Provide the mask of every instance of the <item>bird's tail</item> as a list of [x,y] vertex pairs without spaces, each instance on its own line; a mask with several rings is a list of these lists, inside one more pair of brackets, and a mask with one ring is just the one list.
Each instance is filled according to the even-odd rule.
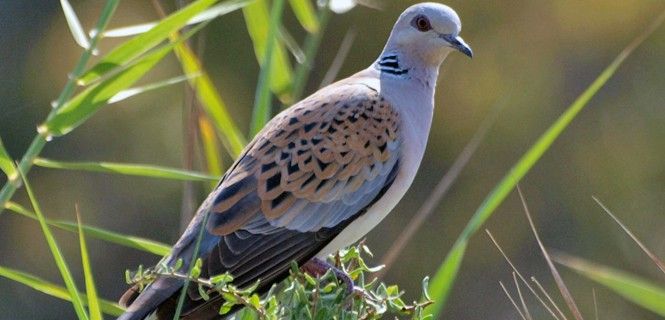
[[127,308],[126,312],[119,317],[118,320],[143,320],[156,310],[160,305],[182,287],[182,280],[173,278],[159,278],[147,286],[139,295],[138,288],[132,287],[123,295],[119,302]]

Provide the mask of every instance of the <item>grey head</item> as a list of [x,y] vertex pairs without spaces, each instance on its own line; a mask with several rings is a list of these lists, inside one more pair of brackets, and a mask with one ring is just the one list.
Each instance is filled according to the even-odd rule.
[[380,59],[395,54],[400,55],[399,59],[413,65],[420,65],[424,67],[438,68],[449,53],[454,51],[458,51],[470,57],[474,56],[472,50],[459,35],[461,28],[461,22],[456,12],[451,8],[443,4],[429,2],[414,5],[406,9],[400,16],[394,26],[385,48]]

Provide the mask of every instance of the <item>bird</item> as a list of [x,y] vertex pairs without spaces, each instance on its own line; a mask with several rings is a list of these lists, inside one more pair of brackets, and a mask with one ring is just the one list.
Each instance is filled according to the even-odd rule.
[[[440,3],[426,2],[408,7],[398,18],[379,57],[367,68],[323,88],[279,113],[255,136],[202,204],[181,237],[162,261],[167,266],[178,264],[186,271],[198,258],[202,261],[201,278],[229,272],[234,277],[233,285],[243,288],[260,281],[257,292],[265,292],[274,284],[286,278],[293,260],[300,266],[335,268],[324,262],[327,256],[360,240],[394,208],[412,184],[424,155],[434,112],[434,95],[441,65],[449,54],[456,51],[473,58],[473,51],[460,36],[461,20],[453,9]],[[184,280],[171,277],[158,277],[141,292],[135,287],[127,291],[120,300],[127,310],[117,319],[135,320],[148,318],[173,319],[176,302],[184,285]],[[203,299],[194,286],[189,286],[181,314],[181,319],[217,319],[223,301],[220,296]]]

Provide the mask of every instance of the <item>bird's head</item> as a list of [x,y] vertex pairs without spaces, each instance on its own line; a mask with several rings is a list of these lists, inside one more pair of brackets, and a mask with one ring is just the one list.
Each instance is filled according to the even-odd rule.
[[451,8],[442,4],[429,2],[417,4],[410,7],[403,12],[397,21],[391,33],[386,50],[394,49],[412,56],[412,58],[421,59],[426,63],[435,66],[440,65],[448,54],[453,51],[459,51],[472,58],[473,54],[471,49],[459,35],[461,28],[461,22],[456,12]]

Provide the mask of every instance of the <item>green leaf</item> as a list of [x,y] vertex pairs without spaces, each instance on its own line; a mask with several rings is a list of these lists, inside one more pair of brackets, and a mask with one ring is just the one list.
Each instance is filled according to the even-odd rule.
[[211,79],[196,56],[186,44],[184,43],[176,45],[175,51],[185,74],[199,74],[199,76],[190,80],[190,84],[196,93],[197,97],[206,113],[213,123],[219,134],[220,139],[225,147],[234,158],[239,156],[247,142],[240,130],[231,116],[226,105],[217,91]]
[[199,76],[198,74],[190,74],[192,75],[187,75],[176,77],[153,83],[143,86],[127,89],[119,92],[108,100],[108,104],[111,104],[119,102],[135,96],[140,94],[159,89],[183,82]]
[[50,230],[45,218],[42,213],[37,200],[28,181],[21,171],[20,174],[40,225],[56,264],[60,272],[67,289],[72,299],[71,300],[76,313],[79,319],[88,319],[88,316],[83,306],[83,301],[76,287],[73,277],[54,237]]
[[219,181],[220,176],[212,176],[200,173],[183,170],[150,165],[132,164],[127,164],[103,162],[66,162],[40,158],[36,158],[34,162],[36,166],[55,169],[88,171],[146,177],[186,181],[202,181],[206,182],[211,181]]
[[[0,276],[4,277],[8,279],[25,285],[35,290],[62,300],[72,301],[72,297],[67,289],[30,274],[20,271],[0,266]],[[115,317],[120,316],[125,310],[117,304],[113,302],[101,299],[100,300],[100,307],[102,312]],[[86,296],[84,294],[80,293],[81,298]]]
[[319,31],[319,25],[315,10],[312,4],[312,0],[289,0],[290,5],[296,17],[305,30],[311,33],[315,33]]
[[7,176],[9,181],[15,181],[18,177],[18,171],[17,171],[13,161],[6,150],[4,146],[1,137],[0,139],[0,168]]
[[[266,49],[268,42],[268,37],[270,30],[270,16],[268,2],[267,0],[257,0],[243,9],[243,12],[248,31],[253,42],[255,54],[260,65],[264,67]],[[273,61],[269,71],[270,88],[282,101],[289,102],[292,98],[289,93],[292,84],[293,72],[286,52],[282,44],[277,43],[271,57]]]
[[[255,0],[230,0],[213,6],[198,14],[185,23],[187,26],[211,20],[215,18],[232,12],[245,6]],[[108,30],[101,35],[104,37],[124,37],[131,36],[147,32],[157,25],[157,22],[151,22]]]
[[87,246],[79,212],[77,207],[76,212],[80,246],[82,263],[84,274],[87,296],[88,306],[91,320],[102,320],[103,318],[101,310],[100,301],[97,293],[89,259]]
[[440,266],[431,283],[431,297],[436,302],[425,310],[434,314],[434,318],[439,318],[461,265],[464,256],[468,241],[492,215],[496,209],[510,193],[519,181],[523,178],[579,113],[614,74],[626,59],[657,27],[663,20],[664,15],[648,28],[624,49],[602,72],[594,81],[566,110],[530,148],[495,187],[488,195],[469,221],[444,261]]
[[273,71],[272,67],[274,58],[273,54],[276,44],[276,37],[283,13],[284,0],[275,0],[272,7],[270,17],[267,38],[267,44],[265,48],[264,59],[261,64],[262,66],[257,87],[252,118],[250,125],[250,136],[256,135],[265,125],[271,119],[271,107],[272,101],[268,83]]
[[177,43],[184,41],[206,25],[202,24],[193,28],[180,38],[177,42],[162,46],[154,51],[141,57],[119,72],[85,90],[67,102],[50,117],[45,124],[41,125],[37,130],[41,133],[48,136],[58,136],[67,134],[90,117],[103,106],[107,104],[110,99],[121,91],[128,88],[141,78],[149,71],[174,48]]
[[555,254],[552,258],[559,263],[596,282],[605,286],[630,301],[661,316],[665,317],[665,288],[654,285],[653,281],[649,281],[631,274],[608,267],[589,262],[583,259],[563,254]]
[[113,70],[121,66],[126,65],[135,58],[155,47],[168,38],[170,35],[186,25],[187,21],[213,4],[217,0],[198,0],[163,19],[149,31],[132,38],[114,49],[105,56],[94,66],[81,77],[78,81],[80,85],[87,85],[103,76]]
[[[118,233],[86,225],[81,226],[87,235],[101,240],[161,256],[165,256],[171,251],[171,247],[165,244],[155,241],[133,236]],[[21,206],[12,202],[8,202],[5,207],[11,212],[17,213],[34,220],[38,220],[37,216],[32,212]],[[78,232],[78,224],[73,222],[63,221],[55,221],[46,219],[46,223],[57,228],[72,232]]]
[[60,0],[61,5],[70,30],[76,43],[80,45],[82,48],[86,49],[90,48],[90,42],[81,25],[80,21],[68,0]]

